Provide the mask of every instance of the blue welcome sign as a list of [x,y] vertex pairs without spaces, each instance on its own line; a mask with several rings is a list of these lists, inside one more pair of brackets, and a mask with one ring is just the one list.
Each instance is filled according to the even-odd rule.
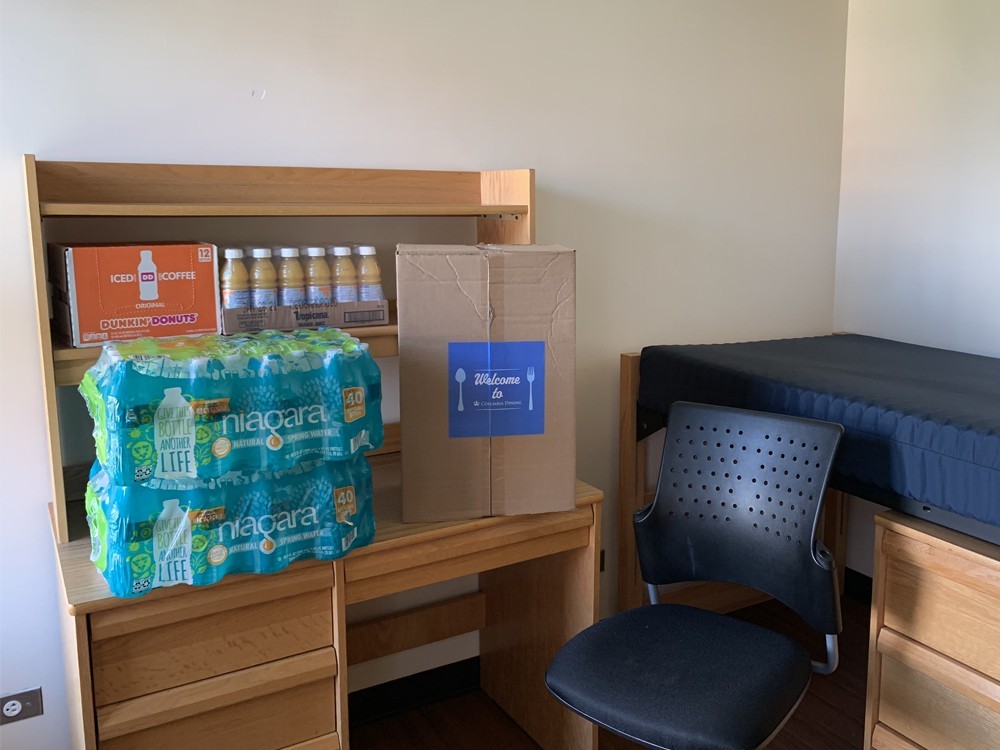
[[455,438],[544,434],[545,378],[545,345],[543,341],[517,341],[513,342],[452,342],[448,344],[449,412],[449,436]]

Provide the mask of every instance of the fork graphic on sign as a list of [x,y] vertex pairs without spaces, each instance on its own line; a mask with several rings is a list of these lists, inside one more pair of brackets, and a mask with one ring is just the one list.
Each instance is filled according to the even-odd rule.
[[528,410],[533,412],[533,383],[535,379],[535,371],[533,366],[528,366],[526,375],[529,386],[529,397]]

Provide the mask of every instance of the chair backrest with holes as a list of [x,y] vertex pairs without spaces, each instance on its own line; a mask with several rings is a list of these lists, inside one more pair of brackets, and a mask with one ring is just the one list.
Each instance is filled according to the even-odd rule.
[[840,425],[795,417],[677,401],[670,410],[658,483],[653,503],[636,512],[633,519],[641,572],[647,584],[665,584],[684,581],[723,581],[743,584],[765,592],[789,606],[817,631],[833,634],[840,631],[840,613],[835,568],[829,552],[815,536],[833,456],[844,429]]

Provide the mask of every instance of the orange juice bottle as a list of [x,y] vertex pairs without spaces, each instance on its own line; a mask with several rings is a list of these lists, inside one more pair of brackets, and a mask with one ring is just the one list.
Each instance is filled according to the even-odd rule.
[[221,284],[222,300],[224,309],[242,309],[251,307],[249,275],[243,260],[244,254],[242,248],[225,248],[224,253],[225,261],[221,273]]
[[250,272],[251,304],[253,308],[265,308],[277,306],[277,281],[275,269],[271,259],[272,252],[270,248],[257,247],[252,249],[252,255],[254,259]]
[[305,266],[306,302],[310,304],[321,305],[329,305],[331,301],[331,278],[330,269],[325,258],[326,250],[322,247],[307,247],[306,252],[308,259]]
[[305,277],[299,257],[300,253],[298,247],[283,247],[280,251],[282,259],[278,271],[278,303],[282,306],[297,306],[305,304]]
[[359,254],[359,263],[357,271],[358,277],[358,300],[363,301],[377,301],[385,299],[381,283],[380,269],[376,257],[376,249],[372,246],[360,246],[358,250]]
[[335,303],[357,302],[356,272],[354,264],[351,258],[351,248],[347,246],[337,246],[332,248],[333,253],[332,269],[333,291],[333,298]]

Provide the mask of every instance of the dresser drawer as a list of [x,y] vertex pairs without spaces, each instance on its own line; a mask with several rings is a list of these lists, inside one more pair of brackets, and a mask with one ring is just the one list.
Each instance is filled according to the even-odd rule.
[[969,750],[973,748],[1000,748],[1000,713],[983,703],[989,702],[984,695],[977,700],[945,685],[929,676],[894,659],[883,656],[881,666],[880,696],[878,714],[878,721],[926,750]]
[[871,746],[872,750],[925,750],[887,727],[883,724],[879,723],[874,728]]
[[936,546],[887,530],[883,543],[885,558],[884,625],[996,680],[1000,680],[1000,581],[1000,566],[983,559],[974,562],[949,549]]
[[333,645],[332,598],[333,576],[331,566],[318,566],[265,578],[260,577],[217,587],[191,590],[177,596],[153,600],[91,615],[91,647],[95,705],[100,707]]
[[101,750],[174,750],[185,747],[210,747],[214,750],[277,750],[298,745],[307,748],[337,747],[335,698],[337,666],[335,649],[327,648],[100,708],[97,712],[97,732]]

